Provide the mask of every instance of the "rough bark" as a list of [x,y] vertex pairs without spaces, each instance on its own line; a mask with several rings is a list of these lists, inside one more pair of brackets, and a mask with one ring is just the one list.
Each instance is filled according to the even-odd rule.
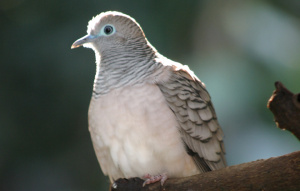
[[275,82],[275,85],[276,89],[271,97],[268,102],[268,108],[273,112],[277,126],[282,129],[285,129],[291,131],[300,141],[300,93],[296,94],[294,94],[287,89],[281,82]]
[[300,190],[300,151],[285,155],[264,160],[260,160],[228,167],[222,169],[201,174],[189,177],[174,179],[168,179],[162,187],[159,182],[157,183],[142,187],[143,180],[138,178],[126,179],[120,179],[115,182],[115,188],[110,189],[113,191],[124,191],[128,190],[133,191],[177,191],[230,191],[234,190],[245,191],[251,191],[255,190],[260,191],[278,191],[287,190],[293,191]]
[[[110,190],[115,191],[177,191],[228,191],[236,190],[243,191],[295,191],[300,190],[300,151],[289,154],[264,160],[260,160],[228,167],[218,170],[188,177],[172,179],[168,179],[162,187],[159,182],[142,187],[143,180],[139,178],[123,179],[119,179],[111,186]],[[275,85],[276,89],[268,102],[268,108],[273,112],[277,126],[282,129],[286,129],[290,131],[300,140],[300,94],[294,94],[287,89],[285,87],[281,82],[276,82]]]

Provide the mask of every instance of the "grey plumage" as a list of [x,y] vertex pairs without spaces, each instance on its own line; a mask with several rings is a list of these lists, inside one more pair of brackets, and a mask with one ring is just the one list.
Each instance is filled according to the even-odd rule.
[[188,176],[208,171],[222,168],[226,166],[224,155],[225,151],[223,143],[223,133],[220,127],[209,95],[204,85],[189,68],[166,58],[160,54],[156,50],[147,40],[140,26],[133,18],[118,12],[105,12],[97,16],[90,21],[88,27],[88,35],[74,42],[72,49],[82,45],[91,48],[95,51],[97,68],[94,84],[93,94],[89,110],[89,127],[95,151],[103,172],[110,177],[111,181],[121,178],[126,178],[144,175],[148,173],[155,175],[165,173],[170,177],[177,177]]

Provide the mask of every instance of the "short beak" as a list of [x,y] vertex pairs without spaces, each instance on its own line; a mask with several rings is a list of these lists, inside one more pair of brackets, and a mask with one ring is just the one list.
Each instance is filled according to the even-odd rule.
[[72,44],[71,49],[73,49],[81,46],[87,43],[89,43],[93,41],[94,38],[95,40],[95,36],[89,35],[87,35],[77,40]]

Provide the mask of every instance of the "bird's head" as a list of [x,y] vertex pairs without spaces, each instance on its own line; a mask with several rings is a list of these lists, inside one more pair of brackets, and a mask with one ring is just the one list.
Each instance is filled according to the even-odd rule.
[[113,11],[108,11],[110,12],[105,12],[98,15],[91,20],[90,20],[88,24],[87,35],[79,39],[72,44],[71,49],[76,48],[82,46],[94,49],[96,51],[101,54],[106,51],[115,50],[117,51],[122,49],[126,49],[126,47],[133,43],[138,44],[142,46],[148,43],[143,32],[143,31],[139,25],[134,19],[127,15],[122,13]]

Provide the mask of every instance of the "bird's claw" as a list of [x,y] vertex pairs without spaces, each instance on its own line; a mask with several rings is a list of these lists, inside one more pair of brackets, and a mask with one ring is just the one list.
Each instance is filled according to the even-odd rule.
[[160,181],[162,186],[163,186],[164,183],[167,179],[168,178],[166,173],[162,173],[164,174],[155,175],[155,176],[148,174],[144,175],[143,177],[145,180],[143,184],[143,187],[148,184],[154,183]]

